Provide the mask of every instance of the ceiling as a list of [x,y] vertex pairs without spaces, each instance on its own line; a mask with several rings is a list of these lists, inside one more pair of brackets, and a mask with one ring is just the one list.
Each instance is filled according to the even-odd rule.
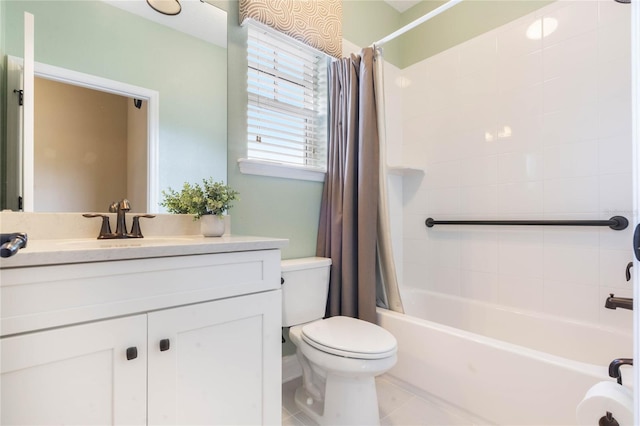
[[383,0],[385,1],[390,5],[400,12],[402,13],[420,2],[422,0]]
[[130,1],[114,0],[102,0],[111,5],[138,15],[155,22],[172,28],[198,38],[225,48],[227,47],[226,33],[227,17],[227,13],[215,6],[200,0],[179,0],[182,7],[181,12],[177,15],[172,16],[156,12],[143,0]]

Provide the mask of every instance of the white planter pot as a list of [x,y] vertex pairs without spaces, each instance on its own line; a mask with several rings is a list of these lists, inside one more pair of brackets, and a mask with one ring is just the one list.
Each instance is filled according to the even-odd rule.
[[223,235],[225,231],[225,223],[224,218],[216,215],[204,215],[199,218],[201,229],[201,233],[206,237],[219,237]]

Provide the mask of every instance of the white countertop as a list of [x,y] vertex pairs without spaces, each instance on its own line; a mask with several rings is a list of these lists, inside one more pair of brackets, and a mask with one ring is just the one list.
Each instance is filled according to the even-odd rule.
[[94,238],[58,239],[43,239],[29,240],[26,248],[22,249],[12,257],[0,259],[0,269],[20,267],[93,262],[202,254],[259,250],[278,249],[284,248],[288,243],[288,239],[244,236],[228,236],[207,238],[200,235],[181,235],[177,236],[147,237],[139,239],[121,239],[99,240]]
[[[144,220],[141,225],[145,237],[140,239],[118,239],[100,240],[96,238],[100,230],[100,220],[83,218],[81,213],[31,213],[4,211],[0,213],[0,231],[4,233],[23,232],[28,234],[27,247],[18,251],[14,256],[7,258],[0,258],[0,269],[31,266],[80,263],[188,255],[275,249],[282,249],[288,244],[288,240],[279,238],[231,235],[230,216],[225,216],[227,232],[221,237],[203,237],[200,232],[200,224],[190,215],[156,214],[156,218]],[[127,218],[127,229],[131,228],[132,213]],[[115,214],[109,213],[112,225],[115,223]]]

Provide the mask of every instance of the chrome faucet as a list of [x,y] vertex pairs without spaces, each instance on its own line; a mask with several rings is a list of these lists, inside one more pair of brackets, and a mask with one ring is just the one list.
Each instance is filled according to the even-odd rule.
[[128,238],[126,226],[126,220],[125,213],[131,209],[129,200],[123,199],[118,202],[114,202],[110,205],[109,210],[112,213],[117,213],[116,222],[116,229],[114,238]]
[[606,299],[605,304],[605,308],[612,309],[621,308],[631,310],[633,309],[633,299],[629,298],[615,297],[613,293],[610,293],[610,296]]

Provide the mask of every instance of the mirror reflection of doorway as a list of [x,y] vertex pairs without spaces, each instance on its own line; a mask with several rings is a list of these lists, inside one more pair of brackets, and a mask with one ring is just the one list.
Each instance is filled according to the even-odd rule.
[[35,172],[34,181],[35,211],[62,212],[106,211],[110,203],[126,197],[131,201],[133,209],[145,211],[147,199],[147,103],[119,95],[36,77],[35,82],[35,120],[34,133]]

